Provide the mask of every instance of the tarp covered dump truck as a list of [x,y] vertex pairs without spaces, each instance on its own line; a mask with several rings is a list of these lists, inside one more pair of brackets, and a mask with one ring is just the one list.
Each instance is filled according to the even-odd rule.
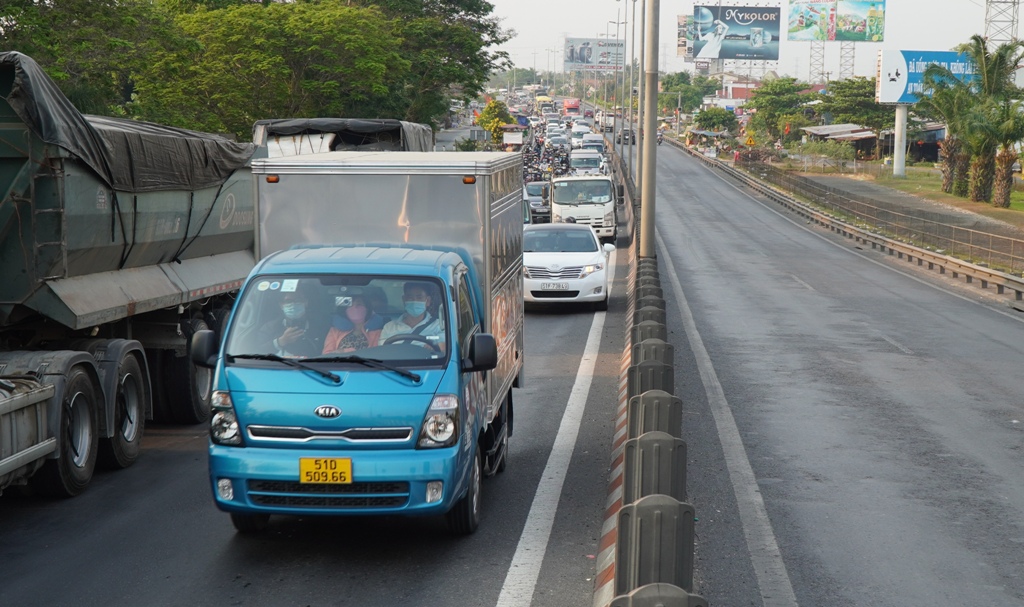
[[[89,483],[97,460],[110,467],[126,467],[136,460],[147,419],[196,424],[209,418],[212,374],[186,356],[193,333],[206,329],[220,330],[240,285],[254,265],[255,213],[250,161],[256,151],[269,156],[269,144],[238,143],[219,136],[129,120],[81,115],[35,61],[19,52],[0,52],[0,303],[0,488],[31,481],[43,493],[67,496],[81,492]],[[387,149],[423,149],[430,127],[378,120],[343,123],[331,118],[327,123],[306,122],[301,131],[312,140],[315,128],[330,128],[331,145],[375,145],[379,140],[398,141]],[[267,129],[282,135],[296,124],[282,121]]]

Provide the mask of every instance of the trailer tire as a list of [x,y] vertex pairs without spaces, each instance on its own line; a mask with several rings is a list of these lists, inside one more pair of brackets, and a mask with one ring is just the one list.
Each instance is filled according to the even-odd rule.
[[183,357],[167,353],[165,372],[165,386],[171,418],[176,423],[191,425],[203,423],[209,419],[211,409],[212,369],[200,367],[193,363],[188,353],[191,346],[191,339],[195,332],[208,329],[207,323],[201,319],[193,318],[181,322],[187,336],[186,353]]
[[481,501],[480,496],[483,472],[482,455],[478,444],[474,456],[472,469],[470,473],[469,487],[465,496],[462,497],[446,515],[447,522],[450,530],[454,535],[465,536],[474,533],[479,526]]
[[251,514],[231,513],[230,515],[233,525],[239,533],[247,535],[259,534],[265,532],[268,526],[270,515],[266,514]]
[[206,312],[206,320],[209,328],[215,332],[219,343],[223,338],[225,329],[227,328],[227,322],[231,312],[231,308],[223,306],[216,307]]
[[41,494],[53,497],[73,497],[83,492],[91,481],[97,460],[98,442],[98,415],[100,403],[99,397],[100,391],[90,374],[79,364],[69,370],[63,392],[60,396],[60,432],[58,437],[60,453],[59,458],[47,460],[39,471],[31,480],[32,486]]
[[106,468],[121,469],[131,466],[138,458],[145,426],[147,402],[151,397],[146,388],[145,376],[138,358],[133,353],[128,353],[121,359],[118,370],[117,392],[115,396],[114,424],[111,437],[101,441],[99,456],[101,465]]

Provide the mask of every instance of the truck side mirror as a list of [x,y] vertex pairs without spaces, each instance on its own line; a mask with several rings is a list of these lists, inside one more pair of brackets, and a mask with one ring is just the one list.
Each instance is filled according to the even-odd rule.
[[618,184],[616,189],[617,201],[621,205],[624,201],[625,188],[623,184]]
[[484,333],[478,333],[472,336],[467,357],[463,361],[463,371],[488,371],[494,369],[497,365],[498,357],[496,341],[493,335]]
[[211,330],[201,330],[192,335],[190,349],[190,357],[193,363],[200,366],[213,368],[216,364],[219,344],[215,332]]

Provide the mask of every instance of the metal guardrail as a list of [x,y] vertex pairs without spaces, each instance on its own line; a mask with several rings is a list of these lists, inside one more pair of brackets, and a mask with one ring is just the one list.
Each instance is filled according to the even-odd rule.
[[[938,271],[943,274],[948,272],[955,278],[964,277],[967,283],[974,284],[976,280],[981,288],[995,287],[998,294],[1013,293],[1015,301],[1024,301],[1024,279],[1009,273],[951,255],[942,250],[930,250],[885,234],[881,226],[855,225],[838,215],[839,211],[823,211],[812,207],[754,177],[727,164],[694,151],[675,141],[670,143],[710,166],[723,172],[795,213],[832,231],[881,251]],[[1020,253],[1024,254],[1024,248],[1019,248]]]

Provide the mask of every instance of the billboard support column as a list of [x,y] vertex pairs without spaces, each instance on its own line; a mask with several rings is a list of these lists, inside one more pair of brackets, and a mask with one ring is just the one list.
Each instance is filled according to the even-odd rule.
[[904,104],[900,104],[896,106],[896,113],[893,162],[893,177],[906,178],[906,158],[907,136],[908,110],[909,106]]
[[655,258],[655,221],[656,153],[657,139],[656,135],[658,90],[658,56],[660,0],[648,0],[647,28],[646,33],[646,61],[645,82],[646,86],[645,111],[641,133],[645,134],[642,140],[638,140],[638,145],[642,145],[644,156],[641,203],[640,258]]

